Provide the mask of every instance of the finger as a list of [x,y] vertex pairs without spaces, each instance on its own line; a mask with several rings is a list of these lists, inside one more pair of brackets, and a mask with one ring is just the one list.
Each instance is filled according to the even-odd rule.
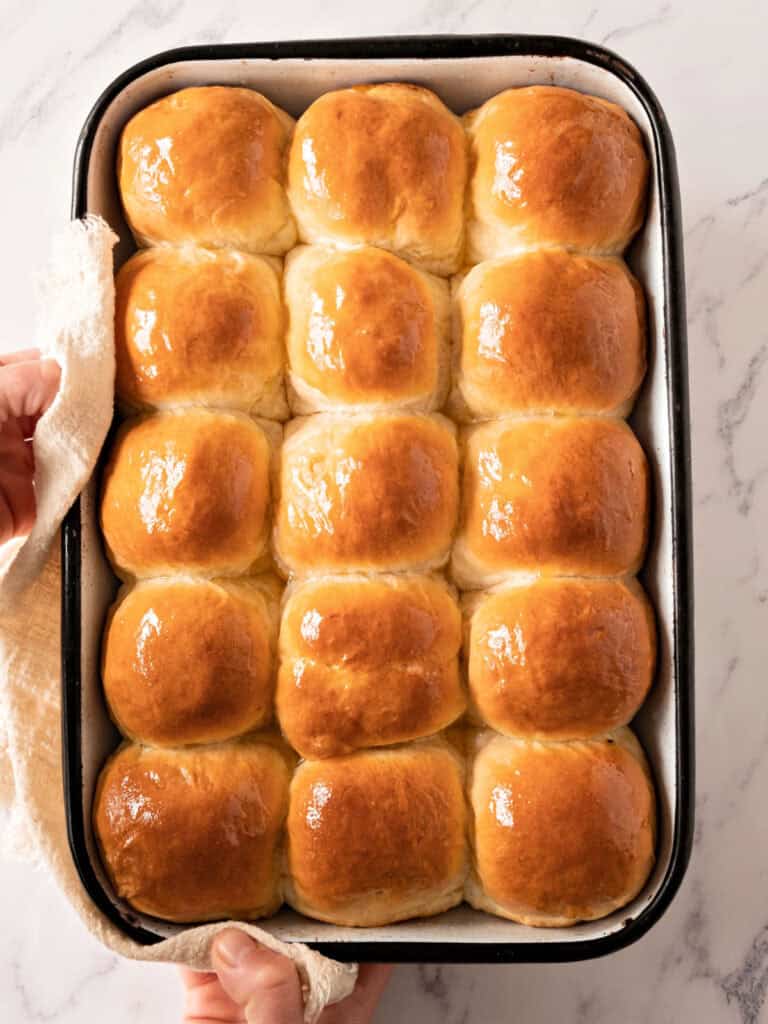
[[9,421],[5,424],[0,426],[0,430],[8,431],[12,427],[16,436],[26,441],[31,441],[39,416],[22,416],[15,420]]
[[20,350],[13,352],[0,354],[0,366],[15,363],[36,360],[40,359],[40,349],[35,347],[30,349]]
[[27,436],[25,418],[0,424],[0,475],[11,474],[16,474],[32,476],[35,468],[34,448],[32,438]]
[[34,490],[30,480],[24,479],[9,484],[5,472],[0,477],[0,545],[16,537],[27,536],[35,522],[36,508]]
[[207,985],[212,981],[218,981],[217,976],[215,972],[199,971],[194,970],[180,965],[179,970],[180,977],[185,990],[188,990]]
[[392,965],[378,964],[364,964],[359,968],[358,979],[354,990],[347,998],[327,1008],[320,1017],[321,1024],[369,1024],[393,970]]
[[184,1024],[209,1024],[214,1021],[218,1024],[243,1024],[245,1020],[242,1008],[231,999],[222,988],[217,975],[210,972],[196,972],[181,967],[182,982],[185,988]]
[[227,928],[217,936],[212,946],[212,961],[224,990],[245,1012],[245,1020],[250,1024],[303,1024],[303,1005],[298,975],[292,962],[287,958],[264,948],[237,929]]
[[33,480],[33,462],[31,445],[22,442],[10,443],[0,432],[0,543],[29,533],[34,523],[36,512],[36,504]]
[[39,410],[40,414],[45,413],[52,404],[57,394],[60,385],[61,377],[61,369],[58,363],[53,359],[45,359],[40,362],[42,377],[42,383],[43,399]]
[[49,408],[57,392],[60,380],[60,368],[54,360],[42,360],[16,363],[0,367],[0,423],[12,419],[41,415]]

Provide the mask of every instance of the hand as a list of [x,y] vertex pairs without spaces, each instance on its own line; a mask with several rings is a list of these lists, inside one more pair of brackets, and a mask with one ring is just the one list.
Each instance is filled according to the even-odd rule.
[[52,403],[59,385],[60,371],[58,364],[52,359],[41,360],[39,350],[33,349],[0,355],[0,545],[13,538],[27,535],[35,520],[34,463],[32,437],[37,421]]
[[[298,975],[292,961],[260,945],[240,930],[230,928],[219,933],[213,943],[212,958],[216,973],[201,973],[182,968],[182,980],[186,990],[184,1024],[303,1024],[303,1006]],[[320,1024],[369,1024],[391,971],[390,966],[367,964],[361,966],[356,987],[352,994],[344,1000],[327,1008],[321,1015]]]

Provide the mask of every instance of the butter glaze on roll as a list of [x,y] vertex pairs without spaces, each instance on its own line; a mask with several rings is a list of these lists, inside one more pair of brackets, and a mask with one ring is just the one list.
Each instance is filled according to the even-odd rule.
[[177,578],[140,582],[123,593],[111,611],[106,627],[102,655],[102,675],[105,695],[112,716],[122,733],[133,740],[164,747],[222,741],[260,727],[272,717],[279,612],[280,584],[276,577],[265,576],[238,580],[200,580]]
[[475,717],[500,733],[534,739],[563,740],[589,738],[628,723],[639,709],[651,685],[655,660],[655,628],[651,606],[636,580],[599,580],[553,579],[471,595],[465,602],[468,632],[468,679]]
[[[636,898],[654,864],[656,813],[652,779],[629,723],[651,686],[656,652],[653,610],[632,575],[642,564],[648,526],[648,467],[641,447],[625,423],[647,367],[643,291],[620,258],[644,217],[649,166],[639,129],[615,104],[555,86],[508,89],[460,120],[424,87],[391,82],[346,88],[320,95],[297,122],[253,89],[215,86],[184,89],[147,106],[127,122],[118,144],[118,182],[126,220],[140,246],[116,278],[116,396],[120,412],[140,415],[118,429],[102,481],[100,520],[108,556],[126,583],[110,611],[102,651],[103,690],[114,722],[128,739],[103,766],[93,799],[93,834],[114,892],[138,911],[180,923],[269,916],[285,901],[298,913],[342,927],[378,927],[441,913],[461,903],[529,926],[563,926],[606,916]],[[279,610],[281,581],[271,575],[270,530],[276,567],[290,580]],[[452,581],[473,591],[462,597],[439,575],[450,558]],[[438,414],[444,406],[463,429]]]
[[423,741],[390,750],[367,751],[321,761],[305,761],[298,766],[291,783],[288,819],[286,900],[293,908],[310,917],[342,926],[374,927],[414,917],[433,916],[460,903],[466,873],[465,804],[462,760],[446,741]]
[[283,612],[280,635],[281,660],[277,693],[277,710],[281,728],[288,742],[305,758],[319,758],[416,739],[438,732],[461,714],[466,704],[459,677],[458,655],[461,642],[461,617],[454,593],[437,577],[386,576],[361,577],[350,576],[311,581],[291,588]]
[[255,919],[275,913],[282,900],[280,861],[292,757],[278,743],[245,741],[172,751],[124,744],[106,763],[99,778],[94,805],[94,828],[102,860],[117,895],[138,911],[171,921],[190,922],[223,919]]
[[470,173],[468,221],[468,262],[504,256],[522,248],[562,246],[587,252],[621,254],[643,221],[648,165],[639,129],[623,109],[605,100],[560,87],[534,86],[503,91],[464,118],[470,141]]
[[466,900],[477,909],[532,926],[558,927],[603,917],[633,900],[645,884],[654,862],[656,818],[653,786],[642,749],[629,729],[621,729],[600,740],[545,744],[484,733],[476,739],[476,749],[470,770],[469,796],[474,817],[472,829],[473,865],[467,885]]
[[448,382],[450,353],[449,338],[449,296],[447,283],[415,268],[383,250],[371,247],[341,252],[318,246],[301,246],[287,256],[284,282],[289,318],[287,345],[290,370],[290,400],[293,413],[354,409],[406,408],[428,412],[442,405]]
[[289,158],[288,187],[302,242],[348,247],[370,244],[385,248],[432,272],[443,275],[454,272],[460,266],[463,243],[463,209],[466,174],[466,138],[460,121],[431,91],[415,85],[394,83],[358,86],[322,94],[297,121]]
[[[236,413],[187,410],[159,413],[125,423],[117,433],[104,474],[101,503],[101,526],[111,559],[118,572],[129,578],[166,575],[181,572],[207,576],[236,574],[257,568],[266,561],[270,496],[271,443],[263,429],[250,418]],[[277,425],[265,424],[275,438],[280,435]]]
[[276,556],[283,572],[306,576],[329,572],[427,571],[443,564],[447,558],[455,524],[458,499],[458,455],[453,425],[442,417],[394,413],[364,416],[323,414],[293,421],[288,427],[281,453],[281,492],[276,515],[275,532]]
[[116,395],[122,406],[129,410],[178,404],[230,407],[280,420],[287,414],[283,383],[284,355],[283,337],[284,323],[277,261],[224,250],[160,247],[139,252],[124,264],[116,278],[115,344],[116,348]]
[[641,564],[646,541],[648,512],[648,471],[645,456],[634,434],[622,421],[600,418],[500,419],[469,429],[463,443],[463,518],[453,553],[452,573],[459,586],[478,589],[502,582],[511,574],[539,574],[545,576],[613,576],[633,574]]
[[478,264],[456,285],[455,300],[458,371],[452,410],[459,419],[486,418],[510,414],[534,414],[538,413],[627,415],[645,372],[645,310],[642,289],[621,260],[588,258],[559,250],[544,250]]
[[239,87],[207,86],[182,89],[154,102],[134,115],[123,129],[118,152],[118,181],[126,218],[139,245],[191,243],[209,247],[230,247],[253,253],[282,254],[296,242],[296,231],[284,187],[284,160],[293,124],[292,118],[254,90]]

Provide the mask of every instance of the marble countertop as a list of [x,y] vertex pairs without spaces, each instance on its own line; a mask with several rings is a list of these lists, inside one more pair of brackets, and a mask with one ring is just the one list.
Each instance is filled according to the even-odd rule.
[[[661,98],[676,138],[684,205],[695,479],[698,786],[696,844],[684,887],[663,920],[638,944],[605,960],[571,965],[488,967],[404,967],[397,969],[376,1021],[418,1021],[422,1024],[490,1024],[503,1021],[671,1024],[768,1021],[768,736],[766,669],[768,662],[768,335],[768,136],[765,129],[764,45],[768,20],[762,0],[732,0],[727,5],[625,0],[541,0],[532,6],[488,0],[393,0],[378,7],[345,0],[330,5],[294,0],[263,6],[239,0],[214,5],[198,0],[142,0],[115,5],[96,0],[6,2],[0,5],[0,50],[5,84],[0,101],[0,194],[4,195],[0,349],[26,345],[32,331],[35,275],[46,253],[50,231],[68,215],[71,161],[78,131],[97,94],[118,72],[150,53],[185,43],[397,33],[529,31],[581,36],[616,49],[645,75]],[[173,969],[121,961],[92,939],[44,873],[0,860],[0,1020],[6,1024],[147,1024],[180,1020],[180,989]]]

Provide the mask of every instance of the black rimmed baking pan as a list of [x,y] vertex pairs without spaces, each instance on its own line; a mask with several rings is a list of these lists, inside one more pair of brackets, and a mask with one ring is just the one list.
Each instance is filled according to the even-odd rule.
[[[656,867],[641,894],[628,906],[601,920],[561,929],[534,929],[461,907],[435,918],[370,929],[341,928],[309,920],[286,909],[262,925],[281,937],[303,941],[340,960],[456,962],[570,961],[603,955],[629,945],[660,919],[680,885],[689,858],[693,827],[693,641],[690,475],[685,307],[679,190],[673,144],[665,117],[653,92],[633,68],[607,50],[576,40],[553,37],[502,35],[383,38],[196,46],[172,50],[147,59],[120,75],[102,94],[87,119],[79,139],[74,167],[73,216],[101,213],[119,234],[118,265],[134,248],[121,214],[114,169],[120,128],[134,112],[164,94],[189,85],[224,84],[253,86],[296,117],[322,92],[366,81],[405,80],[431,87],[458,114],[508,87],[533,84],[557,84],[601,96],[622,105],[640,126],[651,161],[650,203],[645,225],[627,259],[647,291],[649,325],[649,373],[630,422],[648,454],[654,486],[651,544],[642,578],[656,608],[659,632],[659,662],[653,692],[633,724],[651,760],[658,791],[659,832]],[[65,803],[71,852],[84,887],[95,904],[125,934],[143,945],[157,942],[181,928],[136,913],[114,895],[101,866],[91,830],[90,805],[99,768],[118,740],[102,700],[99,679],[99,651],[102,623],[117,586],[105,558],[97,527],[98,471],[65,517],[62,533],[62,707]]]

